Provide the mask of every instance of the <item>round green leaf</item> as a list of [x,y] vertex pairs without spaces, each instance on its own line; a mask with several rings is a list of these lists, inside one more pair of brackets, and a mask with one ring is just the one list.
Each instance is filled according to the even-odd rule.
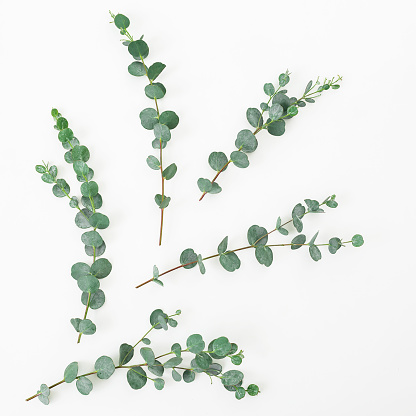
[[290,100],[288,96],[283,93],[279,92],[274,97],[272,101],[272,104],[280,104],[283,108],[285,112],[287,109],[290,105]]
[[275,121],[268,125],[267,129],[270,134],[274,136],[280,136],[284,134],[285,132],[285,121],[281,119],[282,120],[279,120]]
[[147,381],[146,372],[140,367],[132,367],[127,373],[127,380],[131,388],[136,390],[140,389],[145,386],[145,385]]
[[245,389],[242,387],[237,387],[236,389],[235,396],[237,399],[238,400],[239,400],[245,397],[245,393],[246,393]]
[[107,259],[103,258],[95,261],[92,265],[90,271],[90,273],[99,279],[107,277],[110,273],[112,269],[112,265],[111,264]]
[[197,182],[197,184],[201,192],[209,192],[212,188],[212,184],[210,180],[203,178],[199,178]]
[[246,129],[239,132],[236,139],[235,144],[236,147],[246,153],[250,153],[255,151],[258,145],[258,142],[256,138],[253,133],[249,130]]
[[260,227],[256,225],[253,225],[248,229],[247,236],[248,241],[250,245],[252,245],[256,244],[256,246],[265,245],[267,244],[268,238],[267,231],[264,227]]
[[171,135],[170,130],[167,126],[163,124],[157,123],[154,127],[154,132],[155,138],[164,141],[162,142],[166,142],[170,140],[171,139]]
[[83,395],[87,395],[91,392],[93,388],[93,384],[92,383],[87,377],[83,376],[78,379],[77,378],[76,384],[77,390]]
[[167,168],[163,170],[162,175],[166,180],[168,180],[172,179],[175,175],[177,171],[177,167],[175,163],[172,164],[167,167]]
[[68,196],[69,192],[70,192],[70,188],[66,181],[62,179],[58,179],[56,184],[54,185],[52,189],[53,193],[56,197],[63,197]]
[[95,257],[99,257],[100,256],[105,252],[106,248],[105,242],[104,242],[99,246],[94,248],[93,246],[85,245],[84,248],[87,255],[93,257],[95,254]]
[[195,379],[195,372],[191,370],[185,370],[183,374],[183,378],[184,382],[189,383],[193,382]]
[[86,182],[82,183],[81,188],[81,192],[83,196],[88,197],[92,197],[98,194],[98,185],[96,182],[92,181],[90,182]]
[[[92,200],[94,205],[94,209],[99,209],[102,207],[102,203],[103,203],[101,195],[98,192],[98,194],[92,197]],[[88,197],[83,196],[81,199],[81,202],[83,206],[87,208],[91,211],[93,211],[90,198]]]
[[163,376],[164,370],[164,368],[162,364],[157,360],[155,360],[155,364],[152,366],[148,366],[149,371],[153,374],[159,377]]
[[40,389],[41,394],[47,397],[50,395],[50,391],[49,387],[45,384],[41,384]]
[[293,238],[293,239],[291,242],[291,249],[293,250],[301,248],[304,243],[305,245],[306,240],[306,236],[304,234],[300,234]]
[[154,380],[154,385],[157,390],[162,390],[164,388],[165,382],[163,379],[159,378],[158,378]]
[[39,394],[41,395],[37,396],[38,398],[44,405],[48,405],[49,403],[49,397],[42,395],[44,394]]
[[255,256],[259,263],[264,265],[268,267],[272,264],[273,260],[273,254],[272,250],[268,247],[262,246],[257,246],[255,250]]
[[134,355],[134,349],[131,345],[124,343],[120,345],[119,352],[119,365],[123,365],[128,363],[129,362],[130,362]]
[[149,67],[148,72],[148,77],[153,81],[157,78],[164,69],[166,66],[166,65],[160,62],[156,62]]
[[95,325],[92,321],[88,319],[83,319],[85,320],[80,321],[78,331],[79,332],[86,335],[91,335],[95,333],[96,331],[96,327]]
[[219,257],[220,264],[222,265],[224,269],[230,272],[232,272],[236,270],[240,267],[241,263],[237,255],[233,252],[230,252],[225,254],[221,254]]
[[203,351],[205,346],[205,342],[203,340],[202,336],[198,334],[194,334],[190,336],[189,336],[186,343],[189,351],[195,354],[197,354]]
[[178,343],[176,343],[172,345],[171,349],[172,353],[173,351],[177,357],[181,357],[181,351],[182,349],[180,344]]
[[233,162],[236,167],[241,168],[246,168],[249,166],[249,162],[248,157],[244,152],[240,151],[233,151],[230,156],[231,161]]
[[58,130],[63,130],[67,128],[68,126],[68,122],[65,118],[61,117],[57,119],[56,124]]
[[82,276],[77,279],[77,283],[79,288],[84,292],[94,293],[95,292],[99,289],[100,284],[98,279],[94,276],[90,275],[85,275],[87,276]]
[[149,347],[143,347],[140,349],[140,353],[141,355],[148,365],[154,365],[155,361],[155,356],[153,350]]
[[279,104],[274,104],[270,107],[269,112],[269,116],[271,119],[272,120],[277,120],[282,116],[284,111],[282,106]]
[[[142,110],[140,114],[140,118],[142,126],[146,129],[149,130],[153,130],[154,126],[158,123],[158,116],[156,110],[152,108],[147,108],[143,110]],[[162,113],[161,118],[162,116],[165,113]],[[161,124],[165,124],[167,123],[163,123]]]
[[64,372],[64,379],[66,383],[70,383],[74,381],[76,379],[78,372],[78,363],[76,362],[71,362],[66,368]]
[[145,87],[145,94],[148,98],[155,99],[160,99],[164,97],[166,93],[166,88],[160,83],[152,83],[154,84],[150,84]]
[[243,379],[244,375],[241,371],[235,370],[230,370],[226,372],[222,376],[221,380],[223,385],[228,386],[234,386],[241,382]]
[[150,324],[153,326],[155,326],[155,329],[161,329],[162,327],[162,325],[160,323],[160,317],[164,318],[164,320],[166,320],[168,315],[164,313],[161,309],[157,309],[153,311],[150,316]]
[[52,175],[48,173],[44,173],[41,177],[42,180],[46,183],[54,183],[54,179]]
[[263,88],[264,92],[269,96],[273,95],[275,91],[275,89],[272,83],[266,83]]
[[258,386],[254,384],[250,384],[247,388],[247,392],[250,396],[254,396],[258,395],[259,391],[259,387]]
[[109,219],[106,215],[99,213],[95,212],[89,219],[89,221],[92,227],[100,229],[104,229],[108,227],[109,225]]
[[309,253],[311,257],[314,261],[318,261],[322,258],[320,250],[316,245],[310,245],[309,248]]
[[260,112],[257,108],[249,108],[248,110],[247,108],[246,116],[248,121],[251,126],[257,128],[257,127],[261,127],[263,124],[263,118]]
[[174,369],[172,369],[172,379],[173,377],[174,381],[179,382],[182,380],[182,376]]
[[237,355],[231,357],[231,362],[235,365],[240,365],[242,363],[242,359],[241,356]]
[[173,357],[163,364],[164,368],[172,368],[177,366],[181,364],[183,360],[181,357]]
[[75,219],[75,223],[79,228],[84,229],[90,228],[91,226],[89,219],[93,214],[93,212],[86,208],[84,208],[76,214]]
[[76,160],[73,164],[73,168],[75,172],[78,176],[83,176],[87,177],[87,176],[89,172],[89,168],[87,164],[84,161],[80,160]]
[[146,68],[142,62],[135,61],[128,66],[128,71],[131,75],[136,76],[142,76],[146,75]]
[[97,377],[101,379],[108,379],[113,374],[115,370],[115,366],[112,359],[110,357],[106,356],[102,356],[96,360],[94,367],[97,372]]
[[88,161],[90,157],[90,153],[87,147],[85,146],[76,145],[72,150],[72,158],[74,161],[81,160],[84,162],[86,162]]
[[229,353],[231,349],[231,344],[227,338],[223,336],[218,338],[213,341],[211,349],[208,350],[213,351],[214,355],[215,354],[220,357],[224,357],[229,354]]
[[218,171],[223,170],[224,172],[227,168],[228,159],[226,155],[222,152],[212,152],[209,156],[208,162],[212,169],[218,172]]
[[203,262],[201,254],[198,254],[197,259],[198,264],[200,272],[202,273],[200,274],[205,274],[206,270],[205,266]]
[[340,239],[336,237],[329,239],[329,244],[328,248],[330,253],[333,254],[335,254],[338,250],[338,249],[342,247],[342,243]]
[[102,238],[98,232],[96,231],[89,231],[84,233],[83,233],[81,237],[81,240],[85,245],[90,246],[99,247],[103,242]]
[[146,160],[147,163],[150,168],[154,170],[159,170],[160,168],[160,163],[158,159],[154,156],[153,155],[149,155]]
[[211,188],[208,192],[210,194],[216,194],[221,192],[222,190],[222,188],[215,182],[213,182]]
[[297,109],[296,105],[291,105],[287,110],[287,114],[292,117],[298,114],[298,107]]
[[[94,310],[98,309],[104,305],[105,301],[105,296],[104,292],[100,289],[98,289],[98,290],[90,295],[90,303],[89,307]],[[87,292],[83,292],[81,296],[81,301],[83,305],[87,305],[88,299],[88,294]]]
[[156,194],[154,199],[159,208],[162,209],[167,208],[170,202],[171,198],[165,195],[162,199],[162,194]]
[[[194,251],[193,249],[189,248],[183,251],[180,256],[180,264],[185,265],[184,268],[186,269],[190,269],[196,266],[197,264],[197,255]],[[187,264],[190,263],[192,264]]]
[[279,84],[282,88],[283,87],[289,83],[290,79],[289,75],[287,73],[283,73],[279,75]]
[[174,129],[178,124],[179,122],[179,118],[175,112],[171,111],[165,111],[163,112],[162,112],[159,119],[159,123],[162,124],[166,125],[170,130]]
[[361,235],[357,234],[352,237],[352,245],[355,247],[359,247],[363,245],[364,243],[363,237]]
[[162,141],[159,139],[154,139],[152,142],[152,147],[159,150],[160,148],[164,149],[166,147],[167,143],[166,141]]
[[114,19],[114,23],[117,28],[120,29],[126,29],[129,27],[130,23],[129,19],[125,16],[121,14],[117,14]]
[[140,58],[144,59],[148,56],[149,52],[149,48],[145,41],[141,40],[136,40],[138,41],[133,41],[129,43],[128,48],[129,53],[135,58],[135,59],[140,57]]
[[206,371],[207,374],[214,376],[221,374],[222,370],[222,366],[218,363],[212,363],[208,369]]
[[75,263],[71,268],[71,276],[76,280],[78,280],[80,277],[88,275],[90,272],[90,267],[88,264],[81,262],[77,262],[79,263]]
[[46,173],[46,169],[45,166],[41,165],[36,165],[35,168],[36,172],[40,173],[41,174]]
[[201,353],[195,355],[195,361],[198,367],[204,370],[208,369],[209,367],[212,363],[212,359],[207,353],[201,352]]
[[79,327],[81,320],[80,318],[72,318],[70,321],[71,324],[78,333],[79,331]]
[[58,139],[62,142],[67,142],[67,141],[72,139],[73,137],[73,132],[70,128],[66,128],[58,132]]
[[70,201],[69,204],[71,208],[75,208],[79,206],[79,201],[77,197],[73,196]]

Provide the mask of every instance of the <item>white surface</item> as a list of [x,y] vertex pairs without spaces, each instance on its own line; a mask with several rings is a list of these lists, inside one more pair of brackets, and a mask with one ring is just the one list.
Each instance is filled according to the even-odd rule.
[[[251,414],[258,412],[288,416],[415,415],[416,364],[414,243],[414,115],[415,107],[414,12],[410,1],[265,1],[158,1],[75,1],[9,2],[2,6],[1,126],[2,148],[2,334],[2,405],[8,415],[68,415],[118,411],[176,415]],[[219,385],[201,376],[191,386],[169,380],[162,393],[149,386],[139,392],[131,390],[120,370],[108,381],[94,380],[94,391],[84,398],[70,384],[52,390],[51,405],[45,408],[38,400],[28,403],[23,400],[36,392],[39,384],[59,381],[68,362],[78,361],[83,372],[90,371],[96,358],[104,354],[116,358],[120,342],[134,343],[148,328],[148,314],[158,306],[167,311],[182,310],[178,328],[152,337],[154,349],[163,353],[176,341],[184,343],[188,334],[201,333],[207,340],[224,334],[246,351],[243,366],[246,383],[259,383],[263,394],[238,402]],[[105,307],[89,314],[99,329],[79,345],[68,319],[83,314],[79,290],[68,272],[74,262],[87,260],[68,202],[54,197],[33,167],[43,159],[55,163],[75,194],[79,189],[70,166],[66,164],[49,112],[54,105],[61,111],[80,140],[91,150],[91,164],[104,199],[103,212],[109,215],[112,227],[102,232],[114,272],[101,283],[108,298]],[[255,223],[271,229],[278,215],[288,219],[293,206],[307,197],[321,200],[334,192],[338,195],[339,208],[305,220],[307,236],[320,229],[320,239],[362,233],[366,244],[360,249],[349,247],[332,256],[325,250],[321,261],[315,264],[305,251],[275,250],[275,263],[268,269],[256,263],[252,251],[241,252],[242,268],[230,275],[215,261],[206,261],[207,273],[202,277],[196,269],[172,273],[166,278],[164,290],[153,284],[136,291],[133,287],[149,277],[154,263],[162,270],[177,266],[180,252],[189,246],[206,255],[214,254],[221,239],[229,234],[230,247],[244,246],[247,227]],[[263,83],[272,82],[288,67],[292,73],[288,94],[299,96],[310,78],[343,74],[342,89],[326,93],[287,125],[287,133],[278,139],[261,132],[258,150],[250,158],[251,166],[244,170],[231,167],[219,180],[224,192],[198,203],[197,179],[214,174],[206,162],[210,151],[232,152],[236,132],[248,127],[244,112],[264,100]],[[159,213],[152,196],[160,190],[159,176],[146,166],[152,134],[141,127],[137,114],[152,103],[143,95],[145,80],[131,77],[126,70],[131,60],[108,16],[108,9],[125,14],[131,19],[130,31],[137,39],[143,32],[151,50],[148,62],[163,61],[167,66],[160,79],[168,88],[160,108],[175,110],[182,118],[165,153],[165,163],[177,162],[179,174],[165,186],[173,201],[167,210],[163,248],[157,246]]]

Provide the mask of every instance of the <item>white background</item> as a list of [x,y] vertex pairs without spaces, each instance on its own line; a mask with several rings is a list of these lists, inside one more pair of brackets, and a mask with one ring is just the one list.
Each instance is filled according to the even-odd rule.
[[[63,415],[124,412],[181,415],[251,415],[255,412],[288,416],[415,415],[416,332],[415,328],[414,195],[415,32],[410,1],[216,1],[74,1],[8,2],[2,6],[1,43],[2,236],[1,243],[2,286],[1,405],[8,415]],[[168,377],[163,393],[149,385],[139,392],[130,389],[120,369],[106,382],[93,377],[94,389],[90,396],[81,396],[73,385],[62,385],[52,390],[50,406],[44,407],[37,399],[27,404],[23,399],[35,393],[40,384],[59,381],[67,364],[78,360],[81,372],[91,372],[95,359],[104,354],[117,359],[120,342],[134,343],[149,328],[148,314],[159,306],[169,313],[182,308],[178,329],[154,333],[152,344],[158,354],[169,350],[174,341],[184,344],[188,335],[200,332],[207,341],[225,334],[245,351],[245,384],[258,383],[262,394],[239,402],[217,382],[212,385],[202,374],[193,384],[176,383]],[[69,180],[72,194],[80,194],[71,166],[66,165],[49,110],[55,106],[68,120],[76,136],[90,149],[92,166],[104,200],[102,211],[110,217],[111,227],[102,232],[114,271],[101,283],[108,299],[103,308],[88,314],[97,325],[97,333],[78,344],[69,320],[83,314],[79,288],[69,274],[72,263],[87,260],[68,200],[57,199],[33,168],[43,159],[59,166],[59,176]],[[256,262],[253,251],[240,252],[241,268],[231,275],[214,260],[206,261],[207,273],[202,277],[196,269],[178,271],[167,276],[164,289],[152,283],[137,291],[134,286],[150,277],[153,263],[162,271],[179,264],[181,250],[190,247],[204,255],[215,254],[218,243],[228,234],[231,249],[246,245],[246,231],[253,223],[272,229],[278,216],[288,220],[293,206],[305,198],[322,199],[336,192],[339,208],[304,219],[307,237],[320,230],[320,243],[336,235],[347,240],[356,233],[364,234],[365,245],[360,249],[349,246],[334,256],[323,250],[323,259],[315,264],[304,250],[276,249],[274,264],[268,269]],[[327,92],[288,123],[285,135],[277,138],[260,132],[258,150],[251,156],[249,169],[230,168],[219,180],[224,192],[198,202],[197,178],[214,176],[206,161],[211,151],[232,152],[237,131],[249,127],[244,112],[264,100],[263,83],[274,82],[288,68],[292,72],[288,95],[301,95],[307,82],[319,76],[343,75],[342,89]],[[167,66],[160,78],[168,90],[159,107],[176,111],[181,120],[165,153],[165,163],[177,162],[178,174],[165,187],[172,200],[166,212],[163,247],[156,246],[160,215],[152,197],[160,191],[160,176],[146,165],[145,158],[152,153],[152,133],[141,128],[138,113],[153,103],[144,96],[145,79],[130,76],[126,68],[132,60],[110,20],[107,9],[126,14],[131,20],[130,32],[137,38],[144,34],[151,51],[147,62],[163,61]],[[289,242],[291,237],[272,235],[270,242]]]

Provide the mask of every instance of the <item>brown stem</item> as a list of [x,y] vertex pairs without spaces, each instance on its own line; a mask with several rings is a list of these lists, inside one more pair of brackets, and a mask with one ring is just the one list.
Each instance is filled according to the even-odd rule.
[[[49,385],[49,389],[51,389],[65,382],[64,378],[62,381],[61,379],[61,381],[54,384],[50,386]],[[39,396],[42,393],[38,393],[26,399],[26,401],[29,401]]]

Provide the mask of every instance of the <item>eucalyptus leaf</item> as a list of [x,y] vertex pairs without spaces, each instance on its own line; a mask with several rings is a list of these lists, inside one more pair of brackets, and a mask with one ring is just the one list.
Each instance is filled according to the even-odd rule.
[[195,354],[198,354],[204,350],[205,344],[201,335],[197,334],[190,335],[187,339],[186,345],[187,345],[189,351]]
[[101,213],[95,213],[90,216],[89,221],[92,227],[100,229],[104,229],[108,227],[109,225],[109,218],[105,215]]
[[158,115],[155,109],[151,108],[147,108],[143,110],[142,110],[140,114],[140,118],[142,126],[146,129],[149,130],[153,130],[154,126],[159,122],[158,117]]
[[227,252],[229,253],[221,254],[219,257],[220,264],[222,265],[224,269],[230,272],[232,272],[238,269],[240,269],[239,268],[241,264],[240,260],[237,255],[233,252]]
[[147,381],[146,372],[140,367],[136,367],[130,368],[127,373],[127,380],[131,388],[136,390],[140,389],[146,385]]
[[170,130],[174,129],[178,124],[179,122],[179,118],[175,112],[173,111],[165,111],[160,114],[159,123],[162,124],[166,125]]
[[163,170],[162,176],[167,180],[168,180],[172,179],[175,175],[177,171],[177,167],[175,163],[173,163]]
[[255,249],[255,256],[259,263],[264,265],[268,267],[272,264],[273,260],[273,254],[272,250],[268,247],[264,246],[257,246]]
[[193,249],[189,248],[183,251],[180,256],[180,263],[185,266],[183,267],[186,269],[190,269],[196,266],[197,264],[197,259],[198,261],[197,255],[194,251]]
[[113,361],[110,357],[106,356],[100,356],[96,361],[94,367],[97,372],[97,377],[101,379],[107,379],[111,377],[115,370],[115,366]]
[[64,372],[64,379],[66,383],[72,383],[76,378],[78,374],[78,363],[76,362],[71,362],[66,368]]
[[226,236],[221,242],[218,247],[217,252],[218,250],[218,254],[221,254],[226,252],[228,244],[228,236]]
[[248,157],[244,152],[240,151],[233,151],[230,156],[230,160],[233,162],[236,167],[241,168],[246,168],[249,166],[249,162]]
[[292,250],[298,249],[302,247],[302,245],[304,245],[306,241],[306,237],[304,234],[300,234],[298,235],[292,239],[291,244],[292,244],[291,247]]
[[253,225],[248,229],[247,236],[248,241],[250,245],[266,245],[268,241],[268,234],[267,230],[263,227],[257,226],[258,225]]
[[164,69],[166,66],[165,64],[158,62],[156,62],[149,67],[148,72],[148,76],[152,81],[156,79]]
[[88,395],[93,389],[93,385],[92,383],[87,377],[83,376],[78,379],[77,378],[76,384],[77,390],[83,395]]
[[257,128],[257,127],[261,127],[263,124],[263,118],[260,111],[256,108],[249,108],[248,110],[247,108],[246,116],[248,121],[251,126]]
[[249,130],[246,129],[239,132],[236,139],[235,144],[236,147],[246,153],[250,153],[255,151],[258,145],[258,142],[256,138],[253,133]]
[[129,362],[130,362],[134,355],[134,348],[130,345],[126,343],[124,343],[120,345],[119,352],[119,365],[123,365],[128,363]]
[[210,166],[213,170],[218,172],[222,170],[223,171],[227,170],[228,159],[226,155],[222,152],[212,152],[209,156],[208,162]]
[[[98,289],[98,290],[90,295],[90,302],[89,307],[94,310],[98,309],[104,305],[105,301],[105,296],[104,292],[100,289]],[[88,302],[88,294],[87,292],[83,292],[81,296],[81,300],[82,304],[86,306]]]

